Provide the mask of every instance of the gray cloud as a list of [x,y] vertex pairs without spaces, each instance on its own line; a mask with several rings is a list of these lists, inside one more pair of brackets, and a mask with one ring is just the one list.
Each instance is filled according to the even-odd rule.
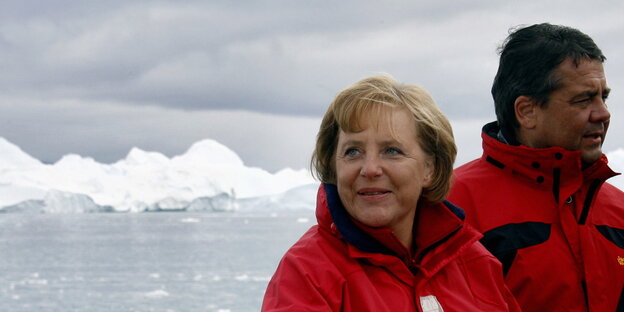
[[[316,123],[335,94],[341,89],[361,78],[379,73],[389,73],[404,82],[422,85],[430,91],[444,112],[452,119],[486,120],[494,118],[489,90],[497,65],[496,49],[512,26],[547,21],[577,27],[594,37],[608,57],[606,69],[613,92],[610,100],[615,104],[621,97],[617,91],[624,83],[624,44],[618,39],[624,37],[623,5],[604,0],[593,3],[598,10],[588,11],[585,2],[556,1],[545,3],[537,0],[512,3],[497,1],[457,1],[452,4],[442,1],[392,1],[381,3],[374,1],[304,2],[282,1],[113,1],[3,1],[0,20],[0,133],[38,157],[50,162],[71,151],[107,162],[118,160],[133,146],[162,151],[170,155],[183,152],[195,140],[212,137],[235,149],[248,163],[273,170],[283,166],[304,166],[308,163],[294,150],[310,149],[316,130]],[[619,127],[622,108],[613,105],[612,129]],[[607,143],[614,147],[624,145],[618,137],[611,135]],[[281,142],[279,149],[271,149],[275,142]]]
[[[398,2],[380,7],[375,3],[344,2],[323,5],[282,2],[257,2],[233,6],[226,2],[206,4],[202,2],[180,4],[161,2],[115,2],[109,7],[93,4],[58,3],[54,6],[41,6],[28,12],[21,1],[14,5],[20,17],[5,20],[0,25],[4,74],[0,74],[1,88],[6,92],[31,92],[35,85],[38,92],[57,97],[74,97],[98,100],[123,100],[131,104],[145,104],[191,109],[242,109],[287,114],[317,114],[322,111],[318,106],[334,94],[336,85],[343,85],[357,77],[380,71],[404,72],[407,64],[431,64],[436,54],[448,55],[439,49],[457,50],[452,43],[461,44],[456,38],[436,38],[445,34],[439,29],[460,12],[462,7],[449,8],[438,4],[417,5]],[[434,72],[435,67],[420,70]]]

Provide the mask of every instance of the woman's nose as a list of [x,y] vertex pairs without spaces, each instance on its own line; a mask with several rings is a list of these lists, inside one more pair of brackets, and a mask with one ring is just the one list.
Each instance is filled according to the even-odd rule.
[[379,176],[382,175],[383,169],[382,171],[381,163],[379,157],[375,156],[369,156],[364,159],[364,161],[360,173],[363,177],[369,178],[374,178]]

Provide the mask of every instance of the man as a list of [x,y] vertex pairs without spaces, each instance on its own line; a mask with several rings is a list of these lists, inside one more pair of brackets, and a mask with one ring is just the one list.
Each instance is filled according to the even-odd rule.
[[456,169],[454,184],[449,200],[466,210],[467,220],[484,233],[483,244],[502,262],[506,283],[525,311],[624,311],[624,193],[604,181],[616,174],[607,165],[607,160],[601,149],[609,125],[610,115],[605,102],[610,92],[603,69],[605,57],[590,37],[573,28],[548,24],[540,24],[518,29],[511,33],[502,46],[499,67],[492,89],[498,121],[484,125],[482,135],[484,152],[482,157]]

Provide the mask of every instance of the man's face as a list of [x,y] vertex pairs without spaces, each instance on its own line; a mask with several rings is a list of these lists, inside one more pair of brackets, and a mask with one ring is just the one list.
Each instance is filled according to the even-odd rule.
[[557,69],[560,80],[560,88],[550,93],[548,103],[536,110],[536,123],[535,130],[529,141],[530,147],[543,148],[557,146],[573,151],[580,150],[584,163],[592,163],[602,156],[601,148],[609,125],[610,115],[605,102],[610,90],[607,85],[602,62],[595,60],[581,60],[577,67],[571,59],[567,59],[559,65]]

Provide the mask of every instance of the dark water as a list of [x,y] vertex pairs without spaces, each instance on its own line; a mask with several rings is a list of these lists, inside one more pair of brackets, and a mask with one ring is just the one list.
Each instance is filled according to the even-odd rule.
[[282,255],[315,221],[312,210],[288,212],[260,213],[163,213],[117,214],[33,215],[0,214],[0,311],[213,311],[222,312],[259,311],[264,290]]

